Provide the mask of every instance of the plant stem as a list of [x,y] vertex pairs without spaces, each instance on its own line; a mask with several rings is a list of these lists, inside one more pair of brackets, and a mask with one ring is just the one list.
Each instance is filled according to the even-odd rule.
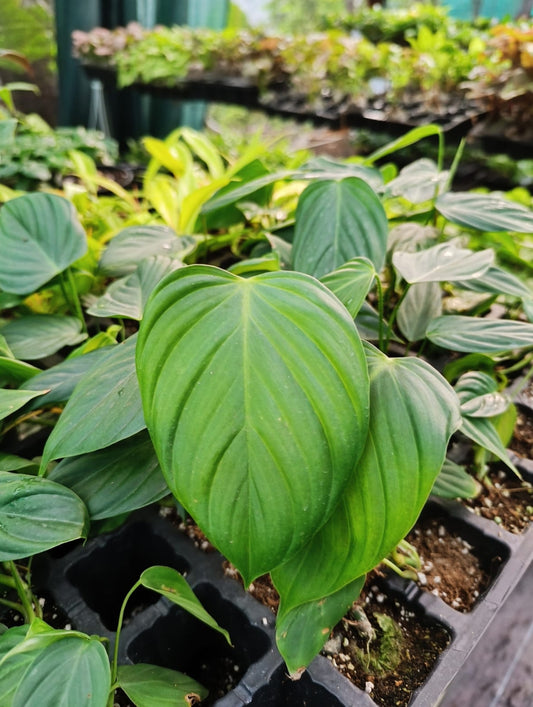
[[[518,371],[525,367],[533,361],[533,353],[528,356],[524,357],[524,358],[508,368],[501,370],[500,373],[505,376],[510,373]],[[526,386],[529,380],[533,375],[533,366],[525,377],[523,383],[522,389]]]
[[17,589],[17,586],[14,579],[11,575],[0,574],[0,584],[9,587],[13,589]]
[[0,605],[3,605],[23,615],[24,615],[24,609],[21,603],[13,602],[3,598],[0,598]]
[[464,151],[465,144],[465,140],[466,139],[462,138],[456,152],[451,166],[449,171],[449,175],[445,187],[445,191],[449,191],[451,188],[453,180],[455,176],[456,172]]
[[82,332],[88,333],[86,324],[73,275],[71,268],[69,266],[61,275],[62,289],[67,301],[73,307],[77,317],[80,321]]
[[399,308],[404,300],[411,286],[409,283],[406,283],[405,289],[399,298],[391,314],[388,325],[386,338],[385,343],[385,354],[388,349],[389,344],[393,331],[393,327]]
[[376,284],[378,303],[378,310],[379,318],[378,333],[379,349],[383,352],[383,327],[384,305],[383,287],[378,275],[376,275],[375,280],[376,280]]
[[36,616],[32,603],[32,599],[31,592],[27,584],[22,579],[14,562],[12,560],[5,563],[8,568],[14,580],[16,589],[23,607],[23,612],[27,623],[30,623]]
[[127,594],[122,604],[119,615],[115,639],[115,643],[114,647],[113,656],[111,676],[111,680],[113,684],[117,681],[118,662],[118,658],[119,640],[123,622],[126,605],[130,597],[137,588],[141,586],[141,582],[137,581]]

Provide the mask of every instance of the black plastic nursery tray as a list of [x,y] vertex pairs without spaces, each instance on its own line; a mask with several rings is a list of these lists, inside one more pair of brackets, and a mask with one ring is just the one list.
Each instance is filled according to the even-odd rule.
[[[136,591],[130,601],[121,640],[119,663],[147,662],[183,671],[205,685],[212,695],[204,704],[220,707],[306,705],[310,707],[371,707],[376,704],[371,697],[342,676],[325,657],[319,655],[299,681],[290,681],[274,640],[274,615],[224,573],[221,556],[215,552],[203,552],[169,520],[152,508],[138,512],[119,530],[77,546],[60,557],[49,555],[40,570],[39,584],[67,614],[77,629],[113,639],[120,605],[126,593],[146,567],[157,564],[168,565],[183,573],[205,607],[232,636],[233,649],[221,636],[155,593],[142,589]],[[435,705],[529,564],[533,553],[533,527],[521,535],[510,534],[492,521],[474,515],[458,503],[431,500],[424,513],[437,515],[481,553],[481,562],[497,567],[492,584],[480,598],[470,613],[461,613],[415,584],[396,577],[384,579],[389,590],[429,624],[438,624],[447,630],[451,639],[425,683],[415,691],[409,704],[419,707]],[[533,467],[516,459],[526,479],[533,480]]]

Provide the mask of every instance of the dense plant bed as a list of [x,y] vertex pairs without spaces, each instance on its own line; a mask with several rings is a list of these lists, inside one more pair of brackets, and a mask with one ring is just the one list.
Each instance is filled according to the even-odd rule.
[[[35,581],[49,592],[79,630],[108,637],[112,642],[123,594],[141,572],[155,561],[167,564],[183,572],[203,604],[232,637],[233,649],[210,634],[210,629],[154,594],[139,592],[126,615],[121,642],[120,662],[150,663],[185,672],[211,689],[211,696],[201,704],[234,707],[243,704],[290,704],[290,700],[311,700],[309,704],[333,706],[408,704],[415,705],[435,704],[457,670],[469,654],[532,559],[533,536],[530,530],[519,536],[503,531],[498,525],[473,516],[458,504],[433,501],[418,527],[424,527],[428,518],[437,518],[469,541],[489,570],[488,579],[473,608],[465,613],[462,607],[452,608],[440,595],[391,574],[370,577],[360,599],[368,617],[390,614],[400,626],[419,617],[421,635],[439,647],[427,671],[411,683],[398,664],[398,650],[408,650],[409,662],[421,669],[416,652],[420,644],[416,639],[409,648],[387,645],[380,662],[365,665],[365,650],[358,649],[363,663],[349,668],[356,659],[345,660],[351,650],[345,639],[360,642],[362,633],[340,635],[341,623],[324,649],[326,658],[318,658],[300,681],[290,683],[283,678],[282,662],[273,642],[274,614],[244,591],[239,583],[225,575],[221,556],[215,552],[204,553],[155,508],[137,514],[123,527],[66,553],[63,557],[42,556],[35,572]],[[354,673],[358,690],[335,670],[334,664],[341,665],[340,673]],[[354,631],[353,614],[344,628]],[[387,610],[387,595],[391,597],[391,610]],[[372,661],[373,646],[367,656]]]
[[[19,196],[8,191],[0,211],[0,303],[0,415],[3,421],[0,463],[0,580],[7,593],[0,601],[24,615],[25,624],[5,630],[0,639],[0,681],[10,698],[37,707],[45,685],[58,700],[83,704],[79,695],[91,692],[98,707],[111,703],[119,687],[137,707],[153,707],[153,699],[203,698],[211,672],[201,660],[185,668],[193,677],[160,663],[156,640],[168,623],[178,663],[193,654],[175,640],[176,632],[211,636],[200,644],[219,642],[223,656],[220,672],[242,678],[236,686],[210,687],[211,696],[248,694],[261,687],[277,699],[282,671],[301,679],[287,692],[331,690],[310,665],[363,588],[366,576],[383,562],[408,572],[404,540],[432,494],[451,499],[476,497],[494,459],[519,474],[505,447],[513,429],[515,408],[505,390],[509,380],[532,362],[533,331],[527,255],[533,224],[531,210],[498,194],[458,194],[449,189],[457,162],[443,170],[443,129],[433,125],[415,130],[360,161],[344,163],[317,159],[274,172],[260,159],[266,149],[255,144],[233,165],[204,136],[182,127],[165,140],[145,139],[151,158],[140,186],[130,192],[102,176],[87,156],[74,155],[80,183],[65,197],[46,192]],[[265,615],[250,629],[224,623],[229,594],[205,580],[194,582],[195,565],[185,551],[176,553],[169,529],[163,544],[129,525],[109,536],[131,512],[175,497],[209,540],[237,569],[247,585],[268,573],[281,598],[275,622],[276,663],[271,640],[260,655],[253,653]],[[486,578],[470,591],[486,598],[464,613],[421,587],[400,589],[454,637],[461,626],[477,636],[467,617],[491,618],[504,590],[500,568],[513,567],[513,582],[528,559],[516,560],[529,535],[511,541],[495,524],[472,532],[463,539],[477,551]],[[34,564],[45,551],[58,554],[50,566],[62,567],[49,592],[77,587],[77,600],[56,599],[78,627],[68,632],[48,625],[35,598]],[[428,135],[439,138],[439,161],[420,160],[399,171],[375,163]],[[140,616],[160,621],[151,646],[131,636]],[[32,453],[20,451],[33,425],[52,430]],[[43,681],[43,674],[63,675],[65,658],[79,664],[72,681]],[[346,683],[352,697],[331,699],[347,704],[372,698]],[[514,273],[496,259],[512,247]],[[464,638],[441,655],[459,655]],[[116,649],[109,656],[104,645],[116,635]],[[70,542],[78,543],[73,555],[60,555]],[[81,542],[91,535],[90,553]],[[194,596],[182,573],[199,592]]]
[[[433,31],[423,23],[417,35],[409,38],[409,47],[383,42],[374,45],[368,39],[333,32],[302,37],[272,37],[255,33],[217,32],[175,27],[147,31],[134,24],[111,31],[97,28],[88,33],[74,32],[74,47],[90,73],[99,67],[115,71],[118,87],[152,85],[158,90],[165,86],[186,97],[197,95],[211,99],[254,106],[258,95],[267,110],[300,118],[318,117],[324,120],[349,124],[351,118],[397,122],[406,127],[435,121],[450,128],[492,109],[495,115],[512,112],[511,104],[520,100],[527,107],[531,83],[529,30],[526,22],[525,27],[512,24],[485,31],[471,29],[469,41],[452,39],[439,29]],[[510,57],[511,46],[517,58]],[[529,121],[520,117],[525,127]]]

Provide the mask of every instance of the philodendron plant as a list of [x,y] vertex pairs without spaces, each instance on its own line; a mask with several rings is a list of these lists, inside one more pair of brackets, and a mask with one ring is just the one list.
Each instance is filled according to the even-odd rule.
[[[533,324],[507,317],[499,321],[482,316],[497,297],[510,308],[505,312],[529,311],[530,291],[524,282],[496,265],[494,250],[471,251],[467,238],[486,230],[533,232],[532,212],[494,195],[466,196],[449,191],[450,178],[439,165],[420,163],[386,183],[373,163],[399,147],[440,131],[432,127],[413,133],[357,165],[319,161],[295,170],[246,178],[203,201],[194,232],[215,218],[226,244],[251,203],[259,210],[275,206],[275,194],[265,206],[265,186],[291,179],[298,206],[276,233],[254,234],[252,252],[228,270],[194,261],[206,239],[155,225],[120,232],[101,253],[100,267],[121,276],[87,308],[92,317],[141,322],[125,340],[92,350],[85,341],[68,358],[43,371],[28,362],[58,351],[58,347],[34,357],[36,315],[25,316],[19,299],[59,278],[80,322],[70,271],[84,254],[84,235],[69,204],[55,195],[32,195],[13,200],[0,210],[0,286],[4,300],[19,315],[1,326],[0,372],[4,385],[0,398],[6,441],[11,431],[32,420],[55,423],[37,464],[13,455],[0,455],[0,558],[11,563],[86,534],[88,524],[115,518],[172,494],[249,583],[268,572],[282,597],[277,618],[277,643],[291,674],[296,677],[308,665],[359,593],[366,573],[388,556],[412,527],[437,480],[450,496],[471,492],[463,469],[446,457],[450,436],[463,433],[504,460],[507,456],[491,419],[509,404],[498,390],[505,361],[533,345]],[[43,226],[38,198],[53,210],[62,227],[55,229],[70,247],[68,257]],[[452,360],[454,388],[431,362],[450,350],[474,355]],[[21,262],[16,244],[20,241],[33,257]],[[10,565],[5,574],[18,584],[16,567]],[[474,303],[464,307],[464,292],[475,293]],[[88,336],[79,322],[75,337]]]

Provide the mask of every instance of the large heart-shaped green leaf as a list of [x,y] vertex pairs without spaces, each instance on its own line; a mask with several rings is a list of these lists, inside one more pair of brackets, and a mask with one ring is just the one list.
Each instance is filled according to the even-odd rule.
[[175,707],[180,704],[184,706],[195,704],[196,700],[204,699],[208,693],[207,689],[191,678],[174,670],[147,664],[139,663],[134,665],[124,665],[118,667],[118,683],[122,689],[137,707]]
[[438,211],[449,220],[462,226],[490,232],[508,231],[524,233],[533,233],[533,211],[515,202],[490,194],[448,192],[437,199],[436,204]]
[[92,521],[112,517],[138,509],[158,500],[169,493],[168,487],[162,475],[157,458],[146,430],[102,450],[75,457],[63,459],[47,477],[71,489],[85,502]]
[[37,314],[23,317],[11,321],[0,329],[15,357],[24,361],[37,360],[53,354],[65,346],[73,346],[87,338],[87,334],[81,331],[81,323],[76,317],[47,314]]
[[16,198],[3,205],[0,215],[0,289],[18,294],[29,294],[38,289],[86,253],[87,249],[87,239],[73,206],[65,199],[56,195],[41,193],[32,193]]
[[380,272],[384,264],[388,231],[387,217],[379,199],[373,190],[361,179],[353,177],[344,179],[317,181],[310,184],[301,194],[296,212],[296,221],[293,245],[293,262],[296,270],[320,277],[334,270],[352,258],[359,256],[367,257],[374,265],[376,271]]
[[99,638],[87,636],[78,632],[56,631],[48,627],[35,634],[31,627],[24,638],[17,634],[12,641],[9,631],[1,637],[0,642],[9,641],[10,649],[4,652],[0,651],[0,703],[12,707],[56,707],[60,705],[75,705],[81,707],[106,707],[111,683],[109,659]]
[[119,280],[114,281],[108,288],[104,294],[100,297],[88,308],[87,312],[95,316],[104,317],[124,317],[136,320],[142,319],[144,307],[149,295],[159,281],[167,274],[184,265],[181,261],[165,256],[152,256],[142,261],[134,272]]
[[24,558],[49,549],[65,542],[87,536],[88,524],[87,511],[82,501],[69,489],[47,479],[26,475],[0,471],[0,561]]
[[494,253],[492,249],[488,249],[478,252],[458,247],[455,242],[442,243],[418,252],[395,251],[392,258],[393,264],[403,278],[411,284],[426,282],[438,282],[474,278],[482,276],[494,262]]
[[135,354],[136,334],[121,344],[112,347],[83,377],[76,387],[49,438],[44,448],[41,468],[43,472],[49,461],[62,457],[70,457],[104,448],[134,435],[145,427],[139,389],[135,369]]
[[169,486],[211,540],[238,568],[247,582],[271,569],[303,545],[330,516],[360,455],[366,438],[368,379],[361,343],[349,313],[329,290],[314,279],[299,273],[275,272],[244,279],[210,266],[193,266],[171,273],[155,290],[146,307],[137,345],[137,366],[146,421]]
[[498,353],[520,348],[533,346],[533,323],[505,320],[491,320],[460,315],[444,315],[434,319],[430,323],[425,335],[434,343],[444,348],[448,348],[454,351],[473,353]]
[[458,400],[452,388],[434,368],[420,359],[410,357],[390,359],[366,343],[370,380],[370,427],[365,449],[338,507],[328,522],[313,538],[307,546],[284,565],[274,570],[272,577],[281,595],[282,612],[286,613],[302,604],[333,594],[377,565],[408,532],[415,522],[429,494],[443,463],[449,438],[460,424]]

